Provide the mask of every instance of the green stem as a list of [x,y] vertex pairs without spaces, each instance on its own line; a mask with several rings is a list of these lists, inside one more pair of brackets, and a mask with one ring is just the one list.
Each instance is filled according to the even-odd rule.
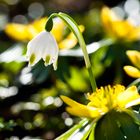
[[128,87],[133,86],[133,85],[138,86],[140,83],[140,78],[137,79],[133,81],[133,82],[128,85]]
[[[83,52],[84,56],[85,63],[87,70],[88,68],[89,76],[93,92],[96,90],[96,83],[92,70],[90,61],[89,56],[87,51],[85,42],[81,32],[77,24],[71,17],[66,14],[62,13],[55,13],[51,15],[50,16],[46,24],[46,30],[49,31],[50,31],[53,25],[51,24],[52,22],[52,18],[57,17],[61,18],[68,26],[75,35],[79,42],[79,44]],[[48,22],[48,26],[47,24]]]
[[96,87],[97,87],[95,79],[93,75],[92,68],[90,68],[92,67],[88,68],[88,71],[91,84],[93,92],[96,91]]

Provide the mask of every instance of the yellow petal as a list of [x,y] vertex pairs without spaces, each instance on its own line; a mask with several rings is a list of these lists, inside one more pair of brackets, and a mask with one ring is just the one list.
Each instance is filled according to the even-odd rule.
[[73,33],[70,33],[66,39],[62,40],[59,44],[59,48],[62,49],[68,49],[73,47],[77,44],[77,40],[75,36],[74,37]]
[[120,19],[114,12],[107,7],[104,7],[101,12],[101,19],[104,27],[107,33],[108,34],[115,38],[121,38],[126,40],[127,41],[131,41],[135,40],[140,39],[140,27],[135,27],[133,24],[132,25],[130,21]]
[[130,60],[134,65],[140,69],[140,52],[135,50],[128,50],[126,53]]
[[77,106],[79,107],[75,107],[71,108],[73,107],[68,107],[66,108],[67,112],[68,112],[73,115],[81,117],[94,118],[98,117],[102,115],[104,115],[104,113],[101,113],[103,112],[99,110],[99,109],[86,106]]
[[36,20],[33,22],[27,25],[28,37],[29,40],[33,39],[34,37],[42,31],[43,31],[47,20],[47,18],[46,17]]
[[[134,104],[135,102],[133,104],[130,102],[132,102],[140,98],[140,96],[137,90],[136,86],[132,86],[130,87],[124,91],[124,92],[119,94],[117,98],[118,102],[118,106],[122,107],[120,108],[125,108],[129,106],[130,108],[130,103],[132,107],[134,105],[136,104]],[[138,104],[138,102],[135,103]]]
[[108,34],[112,35],[113,34],[112,31],[112,23],[115,21],[119,20],[119,19],[114,12],[107,7],[103,7],[101,11],[101,17],[102,23],[104,27]]
[[28,40],[28,37],[27,26],[25,25],[13,23],[11,24],[7,24],[6,28],[5,26],[5,31],[7,35],[8,35],[12,38],[19,41],[24,41]]
[[[60,40],[59,47],[61,49],[69,49],[75,47],[75,46],[77,43],[77,39],[73,33],[71,31],[70,33],[66,38],[61,41]],[[78,26],[81,32],[85,31],[84,30],[84,26],[82,25],[80,25]]]
[[71,106],[77,106],[75,105],[80,104],[75,101],[65,96],[62,95],[60,96],[63,101],[68,105]]
[[128,37],[129,40],[139,40],[140,38],[140,25],[139,27],[134,27],[132,32],[131,30],[131,32]]
[[119,19],[114,12],[107,7],[103,7],[101,11],[101,18],[104,26],[105,25],[107,27],[109,27],[109,22],[115,21],[119,20]]
[[121,38],[128,39],[129,35],[129,33],[130,35],[133,30],[133,26],[127,21],[116,21],[112,23],[112,29],[114,33],[114,35],[115,35],[119,38]]
[[80,116],[78,117],[83,117],[94,118],[99,116],[105,112],[100,111],[102,110],[100,109],[88,106],[83,105],[79,103],[78,103],[75,101],[65,96],[61,96],[61,98],[64,102],[70,106],[71,107],[68,107],[66,108],[69,113],[73,115]]
[[28,31],[27,29],[28,35],[28,40],[32,40],[34,37],[40,33],[37,29],[33,28],[35,27],[29,24],[27,27]]
[[130,108],[128,107],[134,106],[140,104],[140,97],[137,99],[132,101],[127,104],[126,104],[125,108]]
[[130,66],[124,66],[124,69],[126,73],[130,76],[134,78],[140,78],[140,70],[134,67]]
[[51,32],[54,36],[57,42],[60,42],[63,38],[63,32],[65,28],[65,26],[66,26],[62,20],[57,19],[56,21],[54,20],[53,28],[52,28]]
[[43,31],[44,30],[47,19],[47,17],[46,17],[39,19],[34,21],[34,22],[29,25],[31,25],[39,32]]

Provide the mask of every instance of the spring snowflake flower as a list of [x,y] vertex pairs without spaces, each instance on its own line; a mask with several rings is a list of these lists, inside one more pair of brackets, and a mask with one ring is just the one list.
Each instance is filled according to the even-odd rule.
[[44,59],[45,65],[46,66],[53,64],[54,70],[58,69],[57,68],[58,51],[59,51],[56,41],[50,32],[44,31],[41,32],[34,38],[28,43],[27,48],[27,58],[29,62],[30,67],[31,66],[34,66],[42,57],[43,61]]
[[135,86],[132,86],[127,89],[125,89],[125,87],[121,85],[117,85],[112,87],[111,86],[101,87],[102,88],[95,90],[97,91],[91,94],[87,94],[87,98],[89,101],[90,102],[86,105],[81,104],[65,96],[61,96],[61,99],[68,105],[70,106],[65,109],[71,114],[74,115],[81,117],[85,117],[94,119],[95,118],[100,117],[104,115],[110,111],[113,110],[120,111],[118,112],[126,111],[129,107],[140,104],[140,96]]
[[137,27],[133,25],[130,21],[126,20],[123,20],[118,17],[114,12],[107,7],[104,7],[101,12],[101,18],[103,26],[105,29],[108,35],[109,35],[116,39],[123,39],[127,41],[131,41],[140,39],[140,26]]
[[131,66],[127,65],[129,66],[124,66],[124,69],[126,73],[130,76],[134,78],[140,78],[140,52],[138,51],[132,50],[130,50],[126,52],[127,55],[132,63],[135,67]]

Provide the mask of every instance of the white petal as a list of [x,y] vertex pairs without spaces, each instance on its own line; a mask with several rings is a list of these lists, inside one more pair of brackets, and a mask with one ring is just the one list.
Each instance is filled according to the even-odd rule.
[[27,48],[27,56],[28,60],[33,61],[33,62],[28,63],[32,66],[35,65],[42,57],[45,62],[45,66],[49,65],[53,63],[54,69],[56,69],[56,66],[57,62],[56,62],[58,58],[58,51],[59,51],[56,41],[53,36],[52,36],[50,32],[44,31],[43,31],[41,32],[34,38],[28,43]]
[[35,60],[33,62],[29,62],[30,65],[32,66],[36,64],[42,57],[43,51],[44,53],[45,46],[44,42],[45,38],[44,37],[45,31],[43,31],[40,33],[28,43],[27,48],[27,56],[28,60],[33,59],[31,58],[33,54],[35,56]]
[[53,67],[55,71],[57,68],[57,58],[53,64]]
[[[45,62],[46,63],[50,64],[49,65],[53,63],[57,60],[58,56],[58,50],[59,52],[58,47],[58,46],[55,39],[54,38],[51,34],[52,33],[47,32],[47,36],[48,34],[47,39],[46,45],[47,43],[47,45],[44,51],[43,55],[43,59]],[[46,61],[46,58],[47,58],[50,57],[49,61]]]

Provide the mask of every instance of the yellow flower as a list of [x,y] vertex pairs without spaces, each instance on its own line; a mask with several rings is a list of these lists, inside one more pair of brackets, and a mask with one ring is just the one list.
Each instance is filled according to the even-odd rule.
[[[22,24],[10,23],[6,25],[5,29],[5,33],[11,37],[12,38],[18,41],[27,42],[31,40],[38,34],[43,31],[47,20],[48,19],[44,17],[44,18],[39,19],[34,21],[34,22],[24,25]],[[66,26],[63,21],[58,18],[55,18],[53,28],[51,32],[55,38],[57,42],[60,49],[72,48],[73,47],[77,44],[77,40],[73,33],[71,32],[66,36],[64,36],[64,33]],[[82,32],[84,31],[84,26],[80,25],[79,27]]]
[[30,40],[40,32],[45,29],[44,28],[44,27],[47,20],[47,18],[42,18],[38,20],[35,20],[35,21],[31,23],[26,25],[22,24],[12,23],[7,24],[5,28],[5,33],[11,37],[12,38],[19,41],[28,41]]
[[126,52],[127,55],[132,63],[135,67],[131,66],[124,66],[124,69],[126,73],[130,76],[134,78],[140,78],[140,52],[139,51],[131,50],[133,51],[130,50]]
[[91,94],[87,94],[87,98],[89,101],[90,102],[86,105],[81,104],[65,96],[61,96],[61,98],[65,103],[69,105],[66,109],[69,113],[77,116],[82,117],[93,118],[100,117],[108,112],[112,110],[121,111],[119,112],[124,111],[128,108],[132,106],[140,104],[140,96],[135,86],[132,86],[127,89],[125,89],[125,87],[121,85],[117,85],[112,87],[109,85],[110,86],[102,87],[101,88],[96,90],[97,91]]
[[118,17],[117,16],[114,12],[107,7],[104,7],[101,12],[101,17],[102,23],[107,33],[111,36],[116,39],[123,39],[127,41],[131,41],[140,39],[140,26],[137,27],[135,26],[127,20],[123,20]]

